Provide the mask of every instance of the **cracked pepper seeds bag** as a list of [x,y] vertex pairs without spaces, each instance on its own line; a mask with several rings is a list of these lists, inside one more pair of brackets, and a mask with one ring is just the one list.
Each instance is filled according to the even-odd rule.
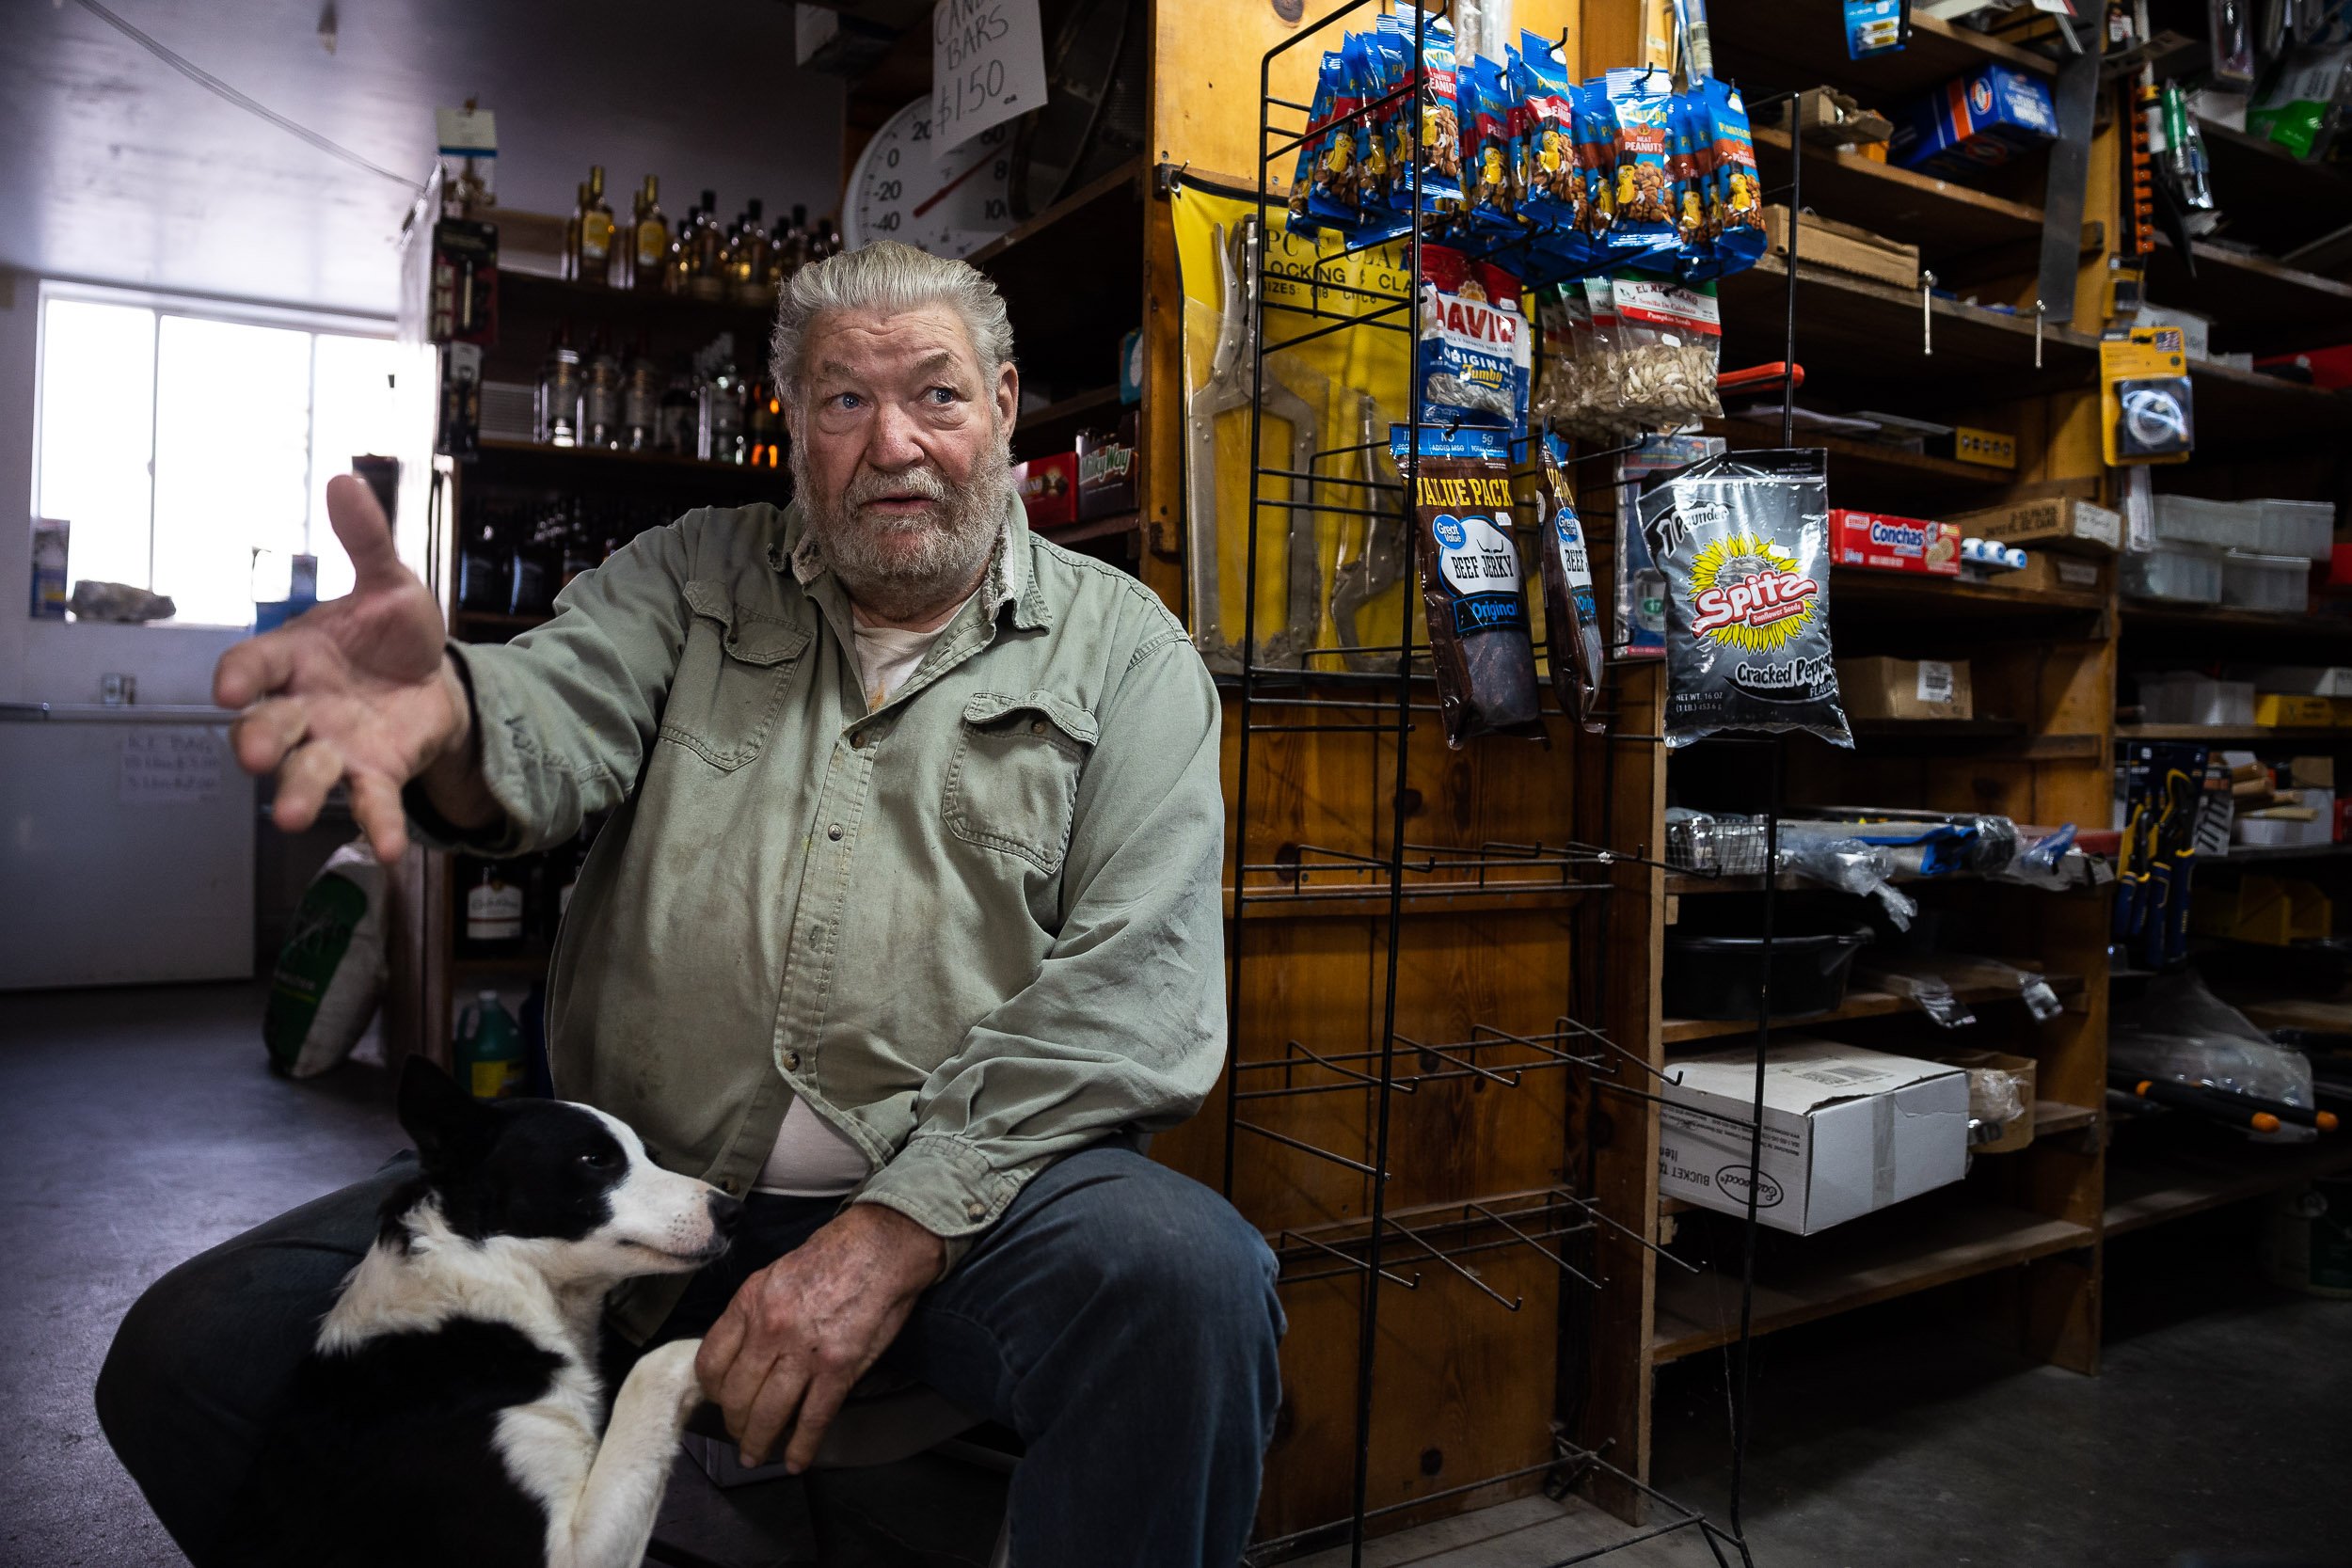
[[1666,576],[1668,688],[1665,730],[1668,747],[1680,747],[1721,730],[1808,732],[1851,749],[1852,739],[1838,698],[1830,631],[1825,453],[1818,449],[1742,451],[1709,458],[1663,480],[1640,499],[1640,523],[1658,567]]
[[1540,531],[1539,559],[1545,599],[1548,649],[1552,683],[1564,710],[1592,733],[1601,733],[1606,723],[1599,716],[1604,654],[1602,634],[1581,524],[1576,513],[1565,464],[1566,442],[1555,435],[1540,441],[1540,475],[1536,497]]
[[[1451,434],[1424,428],[1420,433],[1414,536],[1443,723],[1449,745],[1458,749],[1473,736],[1487,734],[1540,735],[1538,688],[1514,524],[1505,434],[1499,430],[1463,429]],[[1412,427],[1393,425],[1391,447],[1401,474],[1413,477]]]

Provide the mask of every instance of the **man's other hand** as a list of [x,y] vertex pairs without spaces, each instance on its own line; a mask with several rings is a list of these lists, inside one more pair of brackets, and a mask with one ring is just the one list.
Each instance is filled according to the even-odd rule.
[[792,1432],[784,1461],[795,1475],[812,1464],[824,1433],[852,1388],[897,1336],[921,1292],[944,1273],[946,1255],[943,1241],[912,1220],[878,1204],[857,1204],[816,1232],[806,1243],[746,1281],[703,1341],[696,1367],[705,1392],[721,1406],[746,1466],[763,1463],[787,1427]]
[[246,710],[231,728],[232,750],[246,771],[279,775],[273,816],[280,829],[295,832],[311,825],[334,784],[347,780],[355,816],[380,861],[395,862],[407,845],[401,789],[411,780],[433,771],[434,799],[459,826],[480,826],[495,818],[495,807],[473,775],[470,707],[463,686],[443,650],[444,624],[431,593],[398,559],[389,527],[369,486],[354,476],[331,479],[326,491],[329,517],[355,566],[356,584],[349,595],[320,604],[283,627],[236,644],[220,658],[213,681],[215,703]]

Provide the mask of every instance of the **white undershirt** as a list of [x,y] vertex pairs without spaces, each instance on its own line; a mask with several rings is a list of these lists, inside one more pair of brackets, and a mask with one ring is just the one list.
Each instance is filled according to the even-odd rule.
[[[755,1191],[799,1197],[836,1197],[850,1192],[866,1179],[872,1167],[866,1154],[797,1096],[788,1107],[775,1143],[754,1186]],[[957,616],[954,612],[930,631],[912,631],[887,626],[854,626],[855,652],[869,710],[880,707],[906,680]]]

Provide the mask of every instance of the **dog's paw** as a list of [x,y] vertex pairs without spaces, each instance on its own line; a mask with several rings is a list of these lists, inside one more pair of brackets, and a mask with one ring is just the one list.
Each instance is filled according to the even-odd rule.
[[662,1407],[674,1410],[681,1424],[705,1397],[696,1371],[696,1359],[702,1340],[694,1338],[666,1342],[643,1355],[628,1374],[628,1383],[643,1382]]

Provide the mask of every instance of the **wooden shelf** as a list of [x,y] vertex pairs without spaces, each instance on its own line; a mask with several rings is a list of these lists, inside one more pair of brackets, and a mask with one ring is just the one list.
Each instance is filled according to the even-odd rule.
[[2120,1148],[2110,1150],[2106,1163],[2106,1201],[2103,1220],[2104,1233],[2110,1238],[2190,1214],[2288,1188],[2315,1178],[2352,1170],[2352,1140],[2338,1132],[2300,1145],[2260,1145],[2248,1140],[2233,1148],[2206,1142],[2208,1147],[2130,1153]]
[[1037,456],[1070,450],[1076,433],[1093,423],[1116,424],[1121,414],[1118,388],[1116,385],[1088,390],[1019,416],[1012,438],[1017,456]]
[[2254,726],[2215,726],[2189,724],[2126,723],[2116,725],[2115,737],[2120,740],[2268,743],[2352,741],[2352,726],[2334,728],[2287,728]]
[[[1675,895],[1724,894],[1762,892],[1764,879],[1760,874],[1711,877],[1693,872],[1671,871],[1666,874],[1663,892]],[[1774,879],[1777,891],[1832,893],[1839,891],[1785,870]],[[1968,873],[1955,873],[1931,879],[1898,870],[1890,880],[1899,885],[1927,880],[1947,881],[1972,879]]]
[[[1926,1197],[1852,1221],[1811,1238],[1772,1238],[1778,1258],[1757,1263],[1752,1329],[1759,1336],[2062,1251],[2090,1246],[2096,1234],[2088,1227],[1976,1200],[1961,1188],[1931,1213],[1918,1212]],[[1738,1338],[1740,1283],[1736,1274],[1707,1272],[1694,1275],[1662,1264],[1659,1269],[1650,1359],[1655,1365],[1725,1345]]]
[[[1885,1016],[1918,1010],[1913,1000],[1884,992],[1860,989],[1849,990],[1842,1006],[1833,1011],[1773,1020],[1771,1027],[1775,1030],[1815,1027],[1852,1020]],[[1725,1021],[1668,1018],[1661,1021],[1661,1040],[1667,1047],[1729,1036],[1754,1036],[1756,1027],[1754,1019]],[[1985,984],[1954,988],[1955,997],[1969,1005],[2018,1000],[2019,992],[2014,985]],[[2086,985],[2080,976],[2052,973],[2042,977],[2062,996],[2078,996]]]
[[1140,512],[1127,512],[1073,524],[1038,530],[1038,536],[1053,543],[1064,546],[1136,531],[1143,525]]
[[[1797,355],[1809,382],[1835,381],[1848,400],[1863,406],[1916,407],[1927,394],[1940,406],[2005,400],[2087,386],[2096,374],[2096,339],[2067,328],[2044,327],[2042,368],[2036,369],[2032,319],[1935,296],[1928,307],[1934,320],[1932,354],[1922,353],[1922,294],[1801,262],[1798,286]],[[1783,359],[1787,266],[1778,256],[1767,253],[1752,269],[1723,279],[1724,364],[1737,367]]]
[[[1831,493],[1841,505],[1859,500],[1875,510],[1899,511],[1906,505],[1927,512],[1950,508],[1954,485],[1989,490],[2013,485],[2016,476],[2010,471],[1900,451],[1887,446],[1812,430],[1797,426],[1798,445],[1823,449],[1829,455],[1828,477]],[[1708,434],[1724,436],[1733,449],[1779,447],[1780,428],[1776,418],[1731,417],[1705,421]]]
[[[1924,264],[1944,272],[1947,261],[2004,246],[2038,245],[2043,224],[2042,209],[1856,154],[1807,144],[1804,153],[1804,191],[1806,206],[1829,217],[1853,224],[1898,242],[1918,245]],[[1769,189],[1786,183],[1790,138],[1788,132],[1758,124],[1753,135]]]
[[1015,329],[1024,372],[1046,385],[1089,387],[1116,381],[1121,339],[1143,321],[1147,162],[1137,156],[977,250],[967,259],[995,281]]
[[2169,237],[2161,234],[2148,263],[2148,293],[2152,303],[2188,309],[2215,318],[2213,348],[2220,352],[2284,353],[2301,345],[2340,338],[2352,324],[2352,284],[2296,269],[2268,258],[2201,241],[2191,243],[2195,275]]
[[2038,1138],[2095,1125],[2103,1114],[2100,1108],[2075,1105],[2057,1101],[2037,1100],[2034,1112],[2034,1134]]
[[551,961],[551,953],[542,949],[504,957],[454,956],[451,961],[451,973],[456,976],[478,976],[544,974]]
[[1907,621],[1922,615],[1985,620],[2012,620],[2021,616],[2037,618],[2033,628],[2019,635],[2039,636],[2045,627],[2040,617],[2096,615],[2106,610],[2108,600],[2104,594],[2087,590],[2056,590],[2034,594],[1994,582],[1969,582],[1963,579],[1836,565],[1832,574],[1832,598],[1840,617],[1859,609],[1899,615]]
[[2214,194],[2226,217],[2228,234],[2280,255],[2341,227],[2345,213],[2352,210],[2352,179],[2331,166],[2296,158],[2290,150],[2269,140],[2202,119],[2199,125],[2208,154]]
[[2330,843],[2322,845],[2266,846],[2233,846],[2225,855],[2199,855],[2199,863],[2207,870],[2221,871],[2250,865],[2352,858],[2352,843]]
[[[1093,210],[1125,194],[1140,201],[1139,183],[1145,175],[1146,160],[1139,155],[1088,184],[971,253],[966,259],[974,266],[986,270],[1024,246],[1035,247],[1032,243],[1064,227],[1082,225],[1098,216]],[[1076,259],[1067,256],[1057,257],[1057,264],[1072,265]]]
[[674,453],[620,450],[585,446],[564,447],[497,438],[482,438],[476,467],[494,467],[513,463],[563,465],[657,471],[714,483],[730,477],[788,489],[790,481],[785,470],[710,461]]
[[2192,384],[2196,435],[2201,451],[2217,446],[2281,443],[2317,436],[2352,433],[2352,397],[2266,374],[2192,359],[2188,367]]
[[1840,11],[1835,7],[1737,4],[1722,6],[1710,21],[1717,70],[1755,97],[1771,88],[1803,88],[1826,83],[1852,92],[1873,106],[1892,112],[1906,99],[1992,61],[2042,76],[2053,73],[2054,62],[2041,55],[1971,30],[1915,14],[1905,48],[1857,61],[1849,57]]
[[596,323],[625,322],[630,325],[663,325],[683,330],[733,331],[755,349],[763,346],[776,308],[773,299],[755,305],[707,300],[661,292],[617,289],[534,273],[501,269],[498,279],[501,317],[570,321],[577,334]]
[[[2124,600],[2122,605],[2122,629],[2128,646],[2138,633],[2162,634],[2164,656],[2175,665],[2209,657],[2202,644],[2191,653],[2177,644],[2181,637],[2198,637],[2201,643],[2261,644],[2266,660],[2277,662],[2329,662],[2327,658],[2300,660],[2290,657],[2289,644],[2328,645],[2331,650],[2352,642],[2352,619],[2141,600]],[[2143,648],[2130,647],[2128,652],[2144,652]]]

